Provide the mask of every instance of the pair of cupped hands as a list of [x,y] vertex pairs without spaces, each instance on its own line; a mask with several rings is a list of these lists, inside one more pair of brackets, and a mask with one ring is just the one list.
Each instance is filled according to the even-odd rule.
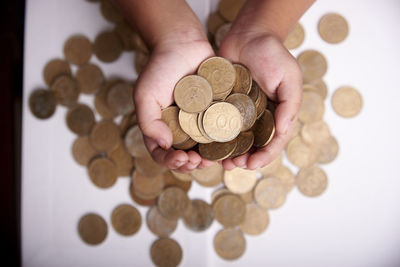
[[[150,60],[137,80],[134,92],[134,99],[139,126],[143,133],[145,144],[151,155],[156,162],[168,168],[181,172],[189,172],[196,168],[203,168],[211,166],[213,162],[204,159],[195,151],[186,152],[181,150],[175,150],[172,146],[172,134],[169,128],[161,119],[161,111],[173,103],[173,91],[176,83],[184,76],[196,73],[197,69],[201,62],[215,54],[202,27],[198,29],[188,29],[168,35],[152,47]],[[301,103],[302,87],[302,77],[301,72],[296,61],[283,45],[281,40],[273,34],[263,31],[256,32],[243,30],[235,32],[231,30],[222,42],[218,51],[217,55],[225,58],[234,63],[244,64],[250,71],[253,78],[270,99],[278,104],[274,114],[276,129],[275,135],[268,145],[253,152],[244,154],[233,159],[226,159],[220,162],[227,171],[236,167],[256,169],[266,165],[280,154],[291,135],[291,131],[297,118],[297,113]]]

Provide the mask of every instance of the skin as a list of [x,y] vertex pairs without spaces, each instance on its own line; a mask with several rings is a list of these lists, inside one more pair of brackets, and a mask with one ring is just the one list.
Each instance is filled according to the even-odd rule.
[[[205,31],[197,17],[184,0],[114,0],[135,27],[151,50],[151,58],[137,81],[134,98],[139,126],[145,137],[145,144],[155,161],[168,168],[184,172],[188,172],[196,168],[209,167],[213,163],[203,158],[195,151],[186,152],[172,148],[172,134],[168,127],[161,119],[161,110],[173,104],[173,88],[182,76],[195,73],[201,62],[215,55],[208,41]],[[238,167],[254,169],[267,165],[280,153],[288,140],[296,120],[301,101],[302,87],[302,78],[300,69],[296,61],[282,44],[293,26],[314,1],[310,0],[248,0],[238,15],[230,31],[222,42],[218,54],[234,62],[240,62],[249,68],[253,77],[270,99],[278,103],[275,115],[276,133],[272,141],[266,147],[233,159],[223,160],[222,165],[228,170]]]

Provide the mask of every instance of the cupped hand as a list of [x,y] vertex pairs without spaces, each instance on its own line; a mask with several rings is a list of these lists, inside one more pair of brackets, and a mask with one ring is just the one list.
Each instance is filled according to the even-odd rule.
[[168,127],[161,119],[161,110],[173,104],[173,91],[176,83],[184,76],[195,72],[202,61],[214,55],[214,52],[211,47],[206,38],[190,39],[184,37],[166,40],[154,47],[149,61],[137,81],[134,93],[134,98],[139,126],[143,133],[146,146],[155,161],[164,166],[171,169],[176,169],[183,172],[187,172],[197,168],[210,166],[212,162],[201,158],[199,154],[193,151],[187,153],[181,150],[175,150],[172,146],[172,135],[171,131]]
[[257,150],[252,153],[247,153],[233,159],[227,159],[223,161],[224,168],[229,170],[238,167],[243,167],[251,169],[256,169],[266,165],[279,155],[290,137],[292,129],[296,121],[299,108],[301,104],[302,90],[302,78],[301,71],[296,61],[278,38],[271,34],[265,33],[244,32],[242,33],[228,34],[221,44],[219,51],[219,55],[228,59],[235,63],[240,63],[246,66],[250,71],[253,78],[267,95],[268,99],[272,100],[278,104],[274,116],[276,129],[275,134],[271,142],[266,146]]

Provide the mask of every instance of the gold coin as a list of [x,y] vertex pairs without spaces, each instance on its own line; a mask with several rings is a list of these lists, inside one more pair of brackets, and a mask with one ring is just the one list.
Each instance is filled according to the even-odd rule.
[[97,245],[103,242],[107,236],[108,230],[106,221],[99,215],[93,213],[89,213],[81,217],[78,224],[78,232],[82,240],[86,243],[90,245]]
[[359,114],[362,108],[363,104],[362,96],[354,87],[344,86],[337,89],[332,96],[332,106],[335,112],[340,116],[347,118],[353,117]]
[[183,220],[186,226],[191,230],[197,232],[204,231],[210,227],[214,219],[213,209],[208,203],[200,199],[194,199],[190,201],[190,202],[188,207],[184,213]]
[[29,98],[29,106],[32,113],[36,118],[42,119],[46,119],[51,117],[54,113],[56,109],[57,104],[57,100],[55,96],[54,92],[46,89],[35,89],[31,94]]
[[136,126],[133,126],[126,132],[124,140],[125,145],[129,153],[134,157],[145,157],[149,155],[150,155],[144,143],[143,136],[143,135],[138,125],[134,125]]
[[112,186],[113,186],[117,179],[117,170],[115,164],[110,160],[106,158],[97,158],[92,161],[91,162],[88,169],[89,175],[90,178],[95,185],[101,188],[108,188]]
[[242,132],[248,130],[252,127],[256,120],[257,115],[256,108],[255,104],[254,103],[249,96],[246,95],[241,93],[234,93],[229,96],[225,101],[235,106],[239,111],[243,119],[243,124],[241,130]]
[[262,116],[264,112],[267,107],[267,97],[263,91],[261,90],[260,89],[259,94],[257,100],[255,101],[255,105],[256,109],[257,119],[258,119]]
[[232,140],[238,136],[243,126],[243,119],[241,114],[239,110],[233,105],[229,103],[224,102],[220,102],[212,105],[204,112],[203,122],[203,126],[204,130],[209,137],[215,141],[220,142],[226,142]]
[[217,29],[226,22],[219,14],[218,12],[211,12],[209,16],[207,22],[207,28],[210,33],[214,36],[215,36]]
[[140,35],[136,32],[135,34],[134,32],[133,40],[132,40],[135,50],[146,54],[149,54],[149,50],[146,45],[144,41]]
[[146,217],[146,222],[149,229],[154,234],[159,237],[167,237],[172,234],[175,230],[177,226],[178,222],[177,220],[168,219],[163,216],[161,214],[156,206],[151,206],[153,207],[149,208]]
[[326,99],[323,96],[323,92],[320,92],[320,89],[314,85],[310,84],[303,84],[303,92],[309,91],[312,92],[316,93],[321,96],[322,99]]
[[290,192],[292,189],[295,183],[295,177],[293,173],[288,167],[281,165],[272,173],[272,176],[280,179],[284,186],[286,190],[286,192]]
[[151,258],[154,264],[159,267],[171,267],[178,266],[182,259],[182,250],[179,244],[175,240],[168,238],[162,238],[157,240],[152,244],[151,249]]
[[114,209],[112,213],[111,218],[112,225],[117,233],[126,236],[130,236],[138,232],[142,224],[142,220],[140,212],[133,206],[126,204],[121,204]]
[[240,168],[236,168],[234,169],[229,171],[225,171],[224,176],[224,183],[228,189],[232,192],[236,194],[243,194],[248,192],[252,190],[254,187],[257,181],[257,172],[254,170],[249,170]]
[[197,145],[197,142],[190,138],[185,141],[179,144],[177,144],[173,145],[174,148],[178,150],[187,150],[192,148]]
[[252,85],[252,79],[250,71],[244,66],[240,64],[233,64],[234,67],[236,72],[236,79],[235,84],[232,90],[232,93],[239,93],[246,94],[246,95],[250,92]]
[[134,37],[135,32],[128,22],[126,20],[122,20],[117,23],[114,29],[115,32],[119,37],[123,45],[124,50],[126,51],[130,51],[134,50],[134,48],[132,40]]
[[258,98],[259,94],[261,90],[258,84],[254,81],[252,81],[252,85],[250,90],[248,94],[248,96],[253,100],[254,104]]
[[172,133],[173,139],[173,144],[179,144],[189,139],[189,135],[188,135],[184,132],[180,126],[179,121],[179,108],[175,106],[170,106],[162,110],[161,118],[168,126]]
[[66,117],[66,120],[68,128],[73,132],[78,135],[88,135],[90,132],[92,128],[95,123],[95,119],[94,114],[90,107],[84,104],[79,104],[68,110]]
[[235,20],[237,15],[244,4],[245,4],[246,0],[221,0],[219,3],[218,7],[218,11],[225,20],[232,22]]
[[66,75],[62,75],[57,77],[54,81],[51,86],[51,90],[55,93],[55,96],[59,104],[68,107],[74,106],[77,102],[79,97],[79,90],[77,85],[75,81],[71,76]]
[[297,48],[304,42],[305,34],[303,26],[299,23],[296,23],[296,24],[292,30],[289,33],[284,42],[284,46],[289,50]]
[[297,58],[297,60],[300,66],[303,73],[303,77],[304,83],[308,83],[310,81],[318,79],[325,75],[325,74],[327,70],[327,62],[324,56],[319,52],[315,50],[306,50],[301,53]]
[[136,125],[137,125],[137,117],[135,112],[134,112],[127,114],[123,116],[119,125],[119,128],[120,126],[122,136],[125,136],[127,132],[127,130]]
[[275,115],[275,111],[278,105],[275,103],[269,100],[268,102],[267,100],[267,109],[274,115]]
[[190,190],[192,183],[192,181],[183,181],[175,177],[175,176],[170,170],[165,172],[164,173],[164,188],[170,187],[171,186],[175,186],[179,187],[185,191],[186,192],[188,192]]
[[254,201],[253,190],[246,193],[242,194],[239,194],[240,198],[247,204],[252,203]]
[[194,179],[197,182],[201,185],[207,187],[213,187],[218,185],[222,182],[224,173],[224,169],[220,164],[216,163],[215,163],[209,167],[201,169],[196,169],[191,172],[191,175]]
[[158,208],[161,214],[165,217],[169,219],[177,219],[182,217],[189,204],[189,199],[185,191],[178,187],[168,187],[159,195],[157,203]]
[[324,164],[332,162],[337,156],[338,155],[339,147],[337,140],[332,136],[330,136],[322,145],[318,147],[317,156],[317,162],[320,163]]
[[289,161],[296,166],[302,168],[312,165],[316,160],[316,152],[313,147],[309,146],[305,143],[303,142],[301,137],[298,136],[289,141],[289,142],[286,148],[286,154],[288,158]]
[[251,148],[254,142],[254,135],[252,131],[248,131],[246,132],[242,132],[236,137],[237,145],[235,149],[231,155],[230,154],[230,158],[234,158],[238,156],[242,155],[248,152]]
[[313,92],[307,91],[303,93],[303,97],[301,106],[298,115],[299,120],[304,124],[322,120],[325,111],[325,107],[323,101],[323,99],[317,94]]
[[223,40],[230,30],[232,25],[231,23],[225,23],[218,27],[218,28],[215,34],[214,39],[215,44],[217,48],[219,48]]
[[172,170],[170,170],[171,172],[175,177],[176,178],[181,181],[186,182],[190,182],[194,179],[193,178],[189,173],[182,173]]
[[132,182],[133,190],[138,197],[143,199],[146,200],[151,200],[159,196],[161,193],[164,187],[164,178],[162,174],[160,174],[154,177],[147,177],[141,174],[136,171],[134,171],[131,178]]
[[324,143],[329,139],[331,135],[329,127],[324,121],[317,121],[310,123],[304,124],[301,130],[301,136],[304,142],[310,145],[317,146],[319,146]]
[[96,110],[100,115],[102,118],[106,119],[110,119],[114,118],[117,114],[112,111],[109,107],[107,103],[107,96],[109,91],[112,86],[120,82],[122,82],[122,80],[118,79],[111,79],[113,80],[106,81],[97,93],[94,100],[94,105]]
[[211,204],[214,205],[215,201],[220,197],[227,194],[232,194],[226,187],[222,187],[220,188],[219,188],[212,193],[211,198]]
[[275,177],[269,176],[258,181],[258,182],[254,189],[254,198],[258,205],[264,208],[269,209],[276,209],[282,206],[286,199],[286,195],[287,191],[284,185],[280,179]]
[[267,165],[257,170],[260,172],[261,172],[264,177],[269,176],[269,175],[274,173],[282,164],[282,153],[281,153],[271,162]]
[[316,93],[320,95],[324,101],[326,99],[328,91],[327,87],[325,83],[322,79],[315,79],[317,80],[310,81],[306,84],[303,84],[303,91],[311,91]]
[[270,221],[269,216],[267,210],[260,207],[256,204],[255,203],[251,203],[246,205],[246,214],[245,219],[239,226],[243,233],[250,235],[258,235],[262,233],[266,230],[268,226]]
[[78,137],[74,142],[72,148],[72,154],[74,158],[77,163],[83,166],[87,166],[92,159],[98,154],[97,150],[93,147],[89,140],[90,139],[86,136],[81,136],[83,137]]
[[204,77],[211,85],[213,90],[214,100],[219,100],[215,96],[221,94],[231,91],[236,81],[236,72],[232,64],[227,60],[221,57],[211,57],[200,64],[198,71],[198,75]]
[[233,227],[238,225],[244,221],[246,209],[245,204],[242,199],[238,196],[233,194],[226,194],[217,198],[213,204],[213,208],[215,219],[219,222],[225,227]]
[[119,176],[130,176],[132,170],[134,166],[132,157],[128,152],[123,142],[120,142],[117,147],[109,152],[108,151],[108,155],[112,161],[116,164],[118,175]]
[[110,22],[115,23],[123,20],[124,17],[117,7],[114,5],[113,1],[107,0],[101,0],[101,4],[100,7],[101,13],[106,20]]
[[233,260],[237,259],[243,255],[245,251],[246,247],[246,241],[244,237],[242,232],[233,228],[229,228],[227,229],[222,229],[215,235],[214,240],[214,248],[217,254],[222,258],[228,260]]
[[133,89],[131,85],[125,82],[121,82],[115,84],[111,86],[107,94],[106,100],[109,108],[113,114],[124,115],[133,112],[135,109],[133,101],[133,94],[132,96]]
[[296,177],[296,183],[297,187],[302,194],[311,197],[315,197],[320,195],[326,190],[328,182],[327,176],[323,170],[316,165],[306,168],[300,169]]
[[70,66],[68,62],[64,60],[56,58],[49,61],[45,66],[43,70],[43,78],[45,82],[48,86],[51,86],[57,77],[65,75],[67,76],[71,76],[72,74]]
[[142,206],[152,206],[156,204],[156,197],[152,199],[143,199],[138,196],[137,195],[134,190],[133,188],[133,184],[132,182],[130,183],[129,192],[131,197],[134,202]]
[[[197,117],[197,125],[199,130],[202,135],[203,139],[201,138],[198,139],[203,141],[200,143],[210,143],[214,141],[206,134],[206,133],[203,126],[203,121],[204,113],[206,112],[202,111],[204,112],[199,113]],[[208,140],[208,142],[205,141]]]
[[342,42],[348,36],[349,30],[348,24],[345,18],[338,14],[334,13],[328,13],[323,16],[320,20],[318,26],[318,31],[322,39],[327,42],[332,44],[336,44]]
[[256,147],[263,147],[267,145],[272,139],[275,133],[275,124],[274,119],[272,114],[269,110],[265,110],[264,113],[256,122],[253,129],[254,137],[254,144],[252,144]]
[[86,37],[82,35],[76,35],[71,37],[65,42],[64,47],[64,53],[65,57],[70,63],[78,65],[81,65],[88,62],[90,59],[92,55],[92,45],[89,39]]
[[120,135],[120,131],[118,127],[114,122],[110,121],[102,121],[95,124],[92,129],[89,138],[92,144],[97,150],[101,152],[105,152],[113,150],[118,146],[121,140]]
[[215,142],[207,144],[199,144],[199,154],[204,158],[212,161],[216,161],[225,159],[230,157],[235,150],[237,145],[237,140],[235,139],[227,142]]
[[147,177],[153,177],[158,175],[164,172],[165,168],[154,161],[151,157],[152,156],[147,156],[145,157],[136,157],[135,160],[135,167],[137,172]]
[[96,65],[94,64],[89,63],[83,65],[78,68],[76,75],[76,80],[79,87],[81,93],[87,94],[91,94],[95,92],[101,87],[105,80],[102,70]]
[[297,119],[295,124],[292,130],[292,134],[290,140],[299,135],[300,135],[301,130],[303,126],[303,124]]
[[196,75],[188,75],[179,80],[174,89],[174,99],[179,108],[187,112],[192,113],[198,113],[205,110],[211,103],[213,98],[213,91],[209,82],[204,78],[200,76]]
[[93,49],[94,53],[99,60],[103,62],[108,63],[112,62],[118,59],[122,53],[123,47],[122,43],[120,39],[117,34],[111,31],[100,32],[96,37],[93,45]]
[[142,52],[139,50],[138,49],[135,53],[135,61],[134,63],[135,69],[138,75],[139,75],[142,73],[150,58],[149,54],[147,53]]

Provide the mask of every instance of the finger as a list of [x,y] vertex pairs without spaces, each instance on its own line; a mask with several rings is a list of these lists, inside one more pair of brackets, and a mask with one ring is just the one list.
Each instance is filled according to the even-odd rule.
[[183,151],[179,150],[175,150],[171,148],[167,150],[162,149],[154,140],[150,138],[145,136],[144,139],[146,146],[150,152],[153,159],[159,164],[170,169],[176,169],[182,166],[187,163],[189,159],[187,154]]
[[248,153],[245,154],[240,156],[239,156],[233,159],[233,163],[237,166],[241,168],[247,168],[247,161],[250,154]]
[[207,168],[213,165],[214,163],[214,162],[203,158],[202,157],[201,162],[198,167],[199,169],[206,168]]
[[232,159],[226,159],[222,161],[222,165],[225,170],[229,171],[237,167],[233,162]]

